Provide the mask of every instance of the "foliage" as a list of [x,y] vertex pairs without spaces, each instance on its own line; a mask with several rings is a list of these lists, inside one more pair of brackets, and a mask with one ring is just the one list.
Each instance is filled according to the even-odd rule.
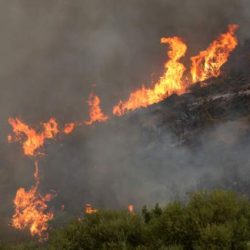
[[19,243],[0,243],[0,249],[3,250],[46,250],[47,248],[40,245],[42,244],[32,241],[27,241],[29,242]]
[[72,249],[70,250],[79,249],[120,249],[135,248],[142,243],[142,238],[143,222],[140,216],[135,214],[131,214],[126,211],[99,211],[98,213],[88,214],[82,219],[76,220],[74,221],[64,229],[55,231],[50,240],[51,249]]
[[[220,190],[216,190],[211,192],[199,192],[191,194],[187,203],[175,201],[170,203],[164,207],[160,207],[157,203],[154,208],[150,209],[144,206],[141,213],[130,213],[127,211],[99,211],[93,214],[86,214],[83,218],[73,221],[60,229],[55,229],[50,235],[50,237],[44,249],[57,250],[83,250],[99,249],[103,250],[110,249],[121,249],[152,250],[156,249],[165,250],[233,249],[249,249],[250,235],[250,203],[247,198],[238,196],[234,193]],[[0,249],[20,250],[25,249],[40,249],[31,243],[30,245],[23,245],[12,247],[0,247]]]

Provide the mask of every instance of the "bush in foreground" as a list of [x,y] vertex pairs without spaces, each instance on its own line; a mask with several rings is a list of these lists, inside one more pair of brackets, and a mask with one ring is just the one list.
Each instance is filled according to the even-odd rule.
[[[190,195],[189,201],[185,203],[181,202],[173,202],[164,207],[157,205],[152,209],[143,208],[141,213],[132,214],[126,211],[99,211],[95,214],[85,215],[83,219],[75,220],[61,229],[56,229],[51,232],[49,240],[44,247],[44,249],[57,250],[87,250],[124,249],[151,250],[160,249],[164,250],[199,249],[249,249],[248,245],[250,241],[250,203],[248,199],[237,196],[235,193],[217,190],[210,192],[200,192]],[[24,249],[15,247],[13,248],[0,248],[3,249]]]

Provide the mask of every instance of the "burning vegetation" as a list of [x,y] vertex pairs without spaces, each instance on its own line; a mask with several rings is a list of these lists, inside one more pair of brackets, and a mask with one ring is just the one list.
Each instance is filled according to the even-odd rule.
[[180,37],[174,37],[172,38],[162,38],[160,43],[164,43],[168,44],[170,49],[168,53],[169,60],[164,65],[165,70],[164,74],[157,83],[156,82],[152,88],[147,88],[143,86],[139,89],[131,93],[127,101],[123,102],[121,101],[113,107],[113,114],[119,116],[124,115],[127,111],[131,111],[142,107],[146,107],[155,103],[157,103],[174,93],[182,93],[184,90],[184,86],[182,80],[183,74],[185,70],[185,66],[177,61],[186,54],[187,47]]
[[113,109],[113,114],[120,116],[129,111],[135,110],[135,109],[148,106],[159,102],[173,94],[181,94],[187,91],[191,84],[197,82],[206,80],[212,77],[218,77],[220,74],[220,68],[228,59],[229,55],[237,45],[237,39],[235,35],[235,32],[238,26],[236,25],[229,25],[228,31],[222,34],[214,41],[210,45],[206,50],[202,51],[198,55],[191,58],[192,63],[191,68],[192,82],[185,82],[184,80],[185,66],[178,61],[183,57],[184,57],[188,46],[183,42],[181,38],[176,37],[170,38],[162,38],[160,43],[165,43],[169,45],[168,55],[169,59],[164,65],[165,69],[163,76],[160,77],[159,81],[154,84],[152,88],[147,88],[143,86],[138,90],[131,93],[128,100],[124,102],[120,101]]
[[73,131],[75,127],[75,123],[67,123],[62,131],[59,130],[58,123],[57,123],[55,118],[51,118],[48,122],[42,123],[42,128],[43,128],[41,132],[38,132],[34,129],[29,126],[19,119],[17,118],[9,118],[9,123],[12,127],[14,135],[8,135],[8,142],[18,141],[22,144],[23,152],[26,156],[33,156],[31,157],[37,156],[42,154],[37,150],[41,148],[42,148],[46,140],[55,138],[59,133],[69,134]]
[[227,32],[220,35],[217,39],[212,42],[206,50],[200,52],[197,56],[191,57],[191,63],[192,61],[191,70],[192,79],[193,83],[200,81],[204,81],[212,77],[218,77],[220,74],[220,69],[223,64],[226,63],[230,54],[236,47],[238,43],[235,34],[235,32],[239,26],[234,24],[229,26]]
[[24,154],[28,156],[34,156],[38,154],[40,154],[36,151],[43,146],[46,139],[51,139],[55,137],[59,132],[58,125],[55,119],[51,118],[48,122],[42,124],[43,129],[41,133],[37,132],[19,119],[17,118],[9,118],[9,123],[12,127],[13,129],[14,136],[10,135],[8,136],[8,140],[9,142],[14,141],[18,141],[22,143],[22,146]]
[[76,127],[76,123],[70,122],[72,123],[69,123],[65,124],[63,131],[65,134],[69,134],[73,132],[73,131]]
[[93,94],[90,94],[88,102],[89,108],[89,120],[84,122],[87,125],[91,125],[96,122],[104,122],[108,120],[108,116],[104,115],[100,107],[100,102],[101,102],[99,97]]
[[15,211],[14,216],[13,214],[11,225],[18,230],[22,230],[28,228],[32,236],[37,236],[41,240],[47,239],[48,235],[47,232],[48,226],[48,222],[53,219],[54,216],[52,212],[47,212],[48,207],[47,204],[54,196],[51,194],[47,194],[44,196],[41,195],[38,190],[40,181],[39,180],[39,168],[37,160],[35,163],[35,171],[34,173],[35,185],[31,187],[31,189],[27,191],[22,187],[18,189],[16,195],[14,199]]
[[86,204],[85,207],[84,213],[87,214],[91,214],[96,213],[99,211],[97,209],[93,208],[91,204]]
[[[189,72],[181,61],[184,57],[188,48],[183,39],[178,37],[165,37],[161,39],[161,44],[167,44],[169,48],[167,53],[168,59],[165,63],[163,75],[150,87],[144,86],[130,93],[128,99],[124,101],[120,101],[113,106],[112,114],[108,115],[104,114],[100,106],[101,102],[100,98],[96,95],[90,93],[88,101],[89,111],[89,120],[66,123],[61,129],[55,118],[51,118],[48,122],[42,123],[40,130],[36,130],[22,121],[18,118],[9,118],[9,123],[13,129],[13,134],[8,136],[8,141],[11,142],[17,141],[21,144],[24,155],[35,159],[35,185],[31,189],[27,191],[23,188],[19,188],[14,199],[15,213],[13,216],[11,225],[15,228],[20,230],[28,228],[32,236],[37,236],[41,239],[47,238],[48,222],[54,218],[53,213],[47,211],[48,207],[47,203],[53,198],[52,194],[41,195],[38,190],[40,182],[39,177],[37,157],[42,155],[41,150],[47,140],[56,138],[60,134],[71,134],[77,126],[90,126],[96,123],[102,123],[108,121],[112,116],[123,116],[128,112],[140,108],[144,108],[162,101],[173,94],[180,95],[189,91],[189,88],[198,82],[206,80],[213,77],[219,77],[222,65],[226,63],[230,54],[237,47],[237,39],[235,33],[239,26],[233,24],[228,26],[228,31],[220,35],[217,39],[212,42],[206,50],[202,51],[196,56],[191,57],[191,67]],[[86,204],[85,210],[85,214],[95,214],[99,211],[94,208],[90,204]],[[133,205],[128,205],[129,214],[135,214]]]

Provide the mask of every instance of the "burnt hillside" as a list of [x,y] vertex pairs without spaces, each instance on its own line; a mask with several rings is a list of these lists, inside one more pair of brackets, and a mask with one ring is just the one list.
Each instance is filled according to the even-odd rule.
[[202,133],[203,130],[227,121],[236,121],[240,119],[247,121],[250,113],[250,41],[246,41],[243,45],[239,46],[230,58],[229,62],[223,67],[223,71],[221,76],[217,78],[213,78],[203,82],[195,84],[189,89],[189,93],[184,94],[179,96],[173,95],[162,102],[152,106],[144,110],[140,110],[130,114],[128,119],[140,121],[144,124],[146,128],[160,130],[157,132],[162,133],[164,129],[171,130],[179,139],[181,143],[188,143],[196,140],[199,133]]

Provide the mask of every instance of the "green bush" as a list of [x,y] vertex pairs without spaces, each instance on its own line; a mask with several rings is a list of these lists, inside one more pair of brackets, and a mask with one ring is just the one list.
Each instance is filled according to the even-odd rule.
[[[157,203],[153,209],[148,209],[145,205],[140,213],[132,214],[126,211],[99,211],[94,214],[86,215],[81,219],[75,220],[60,229],[55,229],[50,234],[49,240],[46,244],[43,249],[59,250],[107,250],[111,249],[128,250],[132,249],[141,250],[173,250],[226,249],[239,250],[250,249],[250,203],[247,198],[238,196],[235,193],[218,190],[210,192],[198,192],[190,195],[188,202],[174,202],[170,203],[164,207],[160,207]],[[31,243],[20,245],[6,245],[0,248],[14,250],[21,249],[38,249],[38,245]]]
[[189,242],[189,246],[201,246],[200,249],[206,245],[206,249],[242,249],[246,248],[247,242],[249,239],[250,233],[249,226],[250,218],[249,214],[250,210],[250,204],[248,200],[242,197],[237,197],[236,193],[217,190],[209,193],[205,192],[196,193],[191,196],[189,203],[186,205],[187,223],[187,229],[189,233],[187,236]]
[[143,222],[140,216],[128,213],[127,211],[115,212],[117,211],[100,211],[97,213],[86,215],[83,219],[75,221],[62,230],[58,230],[51,235],[50,242],[51,249],[67,249],[71,250],[88,249],[123,249],[134,248],[138,246],[142,243],[142,238]]
[[144,206],[141,214],[132,215],[125,211],[121,212],[103,211],[88,216],[82,220],[73,222],[62,230],[58,230],[51,236],[50,245],[53,249],[140,249],[234,249],[247,249],[247,245],[250,240],[250,202],[245,197],[238,197],[235,193],[218,190],[210,192],[200,192],[191,194],[188,203],[176,202],[171,203],[162,209],[158,204],[151,210]]
[[40,243],[32,241],[27,241],[29,242],[19,243],[0,243],[0,249],[3,250],[44,250],[48,248],[46,247],[42,247]]

